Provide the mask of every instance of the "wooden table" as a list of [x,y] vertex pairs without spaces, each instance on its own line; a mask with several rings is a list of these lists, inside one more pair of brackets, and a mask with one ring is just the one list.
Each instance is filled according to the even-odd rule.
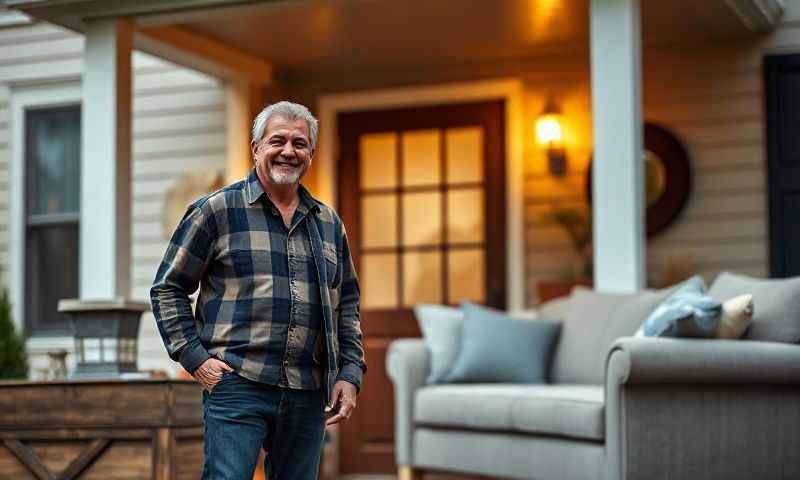
[[0,477],[17,479],[154,479],[163,480],[198,479],[202,473],[203,446],[202,387],[193,380],[175,379],[100,380],[82,379],[65,381],[0,381]]

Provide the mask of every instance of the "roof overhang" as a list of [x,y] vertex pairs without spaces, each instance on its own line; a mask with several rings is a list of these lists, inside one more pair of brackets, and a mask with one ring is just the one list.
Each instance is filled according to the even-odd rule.
[[[269,84],[272,79],[272,66],[265,59],[245,53],[232,46],[205,36],[194,33],[178,26],[144,27],[137,25],[133,43],[137,49],[225,80],[261,85]],[[24,13],[34,18],[56,24],[83,34],[87,21],[120,18],[132,18],[136,20],[152,15],[178,15],[189,12],[238,6],[257,2],[253,0],[138,0],[134,1],[116,0],[3,0],[6,6]]]
[[[35,17],[82,33],[88,21],[124,17],[132,19],[136,27],[135,48],[228,80],[245,80],[253,84],[269,84],[274,73],[288,73],[290,78],[369,72],[379,70],[401,72],[411,69],[473,64],[567,54],[588,55],[590,0],[458,0],[459,8],[455,11],[450,0],[428,0],[409,8],[405,3],[389,0],[163,0],[0,0],[7,6]],[[642,0],[642,42],[647,46],[727,41],[750,37],[775,28],[784,12],[783,0],[724,0],[704,3],[696,0]]]

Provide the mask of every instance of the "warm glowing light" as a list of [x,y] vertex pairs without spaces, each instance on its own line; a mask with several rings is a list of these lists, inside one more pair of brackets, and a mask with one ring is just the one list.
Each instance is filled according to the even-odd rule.
[[562,130],[558,115],[552,114],[548,114],[540,117],[536,123],[536,135],[538,143],[543,146],[549,147],[556,146],[560,146],[562,139]]

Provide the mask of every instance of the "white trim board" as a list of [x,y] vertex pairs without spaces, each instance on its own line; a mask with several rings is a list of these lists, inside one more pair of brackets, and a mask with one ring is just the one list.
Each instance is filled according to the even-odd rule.
[[507,309],[514,310],[525,308],[525,273],[523,225],[523,181],[524,169],[523,134],[524,130],[523,97],[523,86],[521,81],[514,77],[494,80],[445,84],[416,87],[406,87],[321,95],[317,100],[318,112],[321,126],[320,133],[318,163],[320,181],[317,194],[325,201],[335,206],[336,193],[338,148],[337,116],[339,112],[372,110],[429,105],[437,105],[501,99],[506,103],[506,193],[507,219]]
[[[10,89],[11,122],[10,201],[9,249],[10,271],[9,293],[12,304],[12,316],[16,329],[21,333],[23,325],[25,297],[24,277],[25,241],[25,168],[25,130],[25,109],[32,107],[53,107],[80,104],[82,100],[81,83],[74,81],[55,84],[38,86],[14,87]],[[26,350],[45,351],[50,348],[62,348],[66,345],[72,346],[72,337],[53,336],[55,337],[36,337],[26,341]]]

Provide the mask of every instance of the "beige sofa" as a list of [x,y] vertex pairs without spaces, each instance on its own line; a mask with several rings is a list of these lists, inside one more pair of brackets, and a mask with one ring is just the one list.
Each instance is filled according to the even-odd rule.
[[[551,369],[550,385],[502,384],[425,384],[431,355],[422,339],[396,339],[387,352],[387,370],[394,386],[396,458],[401,480],[426,471],[459,472],[505,478],[544,479],[759,479],[800,478],[800,345],[749,340],[663,339],[631,337],[644,319],[669,293],[646,291],[636,295],[608,295],[577,288],[555,315],[562,316],[563,327]],[[780,300],[780,296],[762,295],[760,308],[775,311],[764,302]],[[759,295],[754,302],[759,310]]]

